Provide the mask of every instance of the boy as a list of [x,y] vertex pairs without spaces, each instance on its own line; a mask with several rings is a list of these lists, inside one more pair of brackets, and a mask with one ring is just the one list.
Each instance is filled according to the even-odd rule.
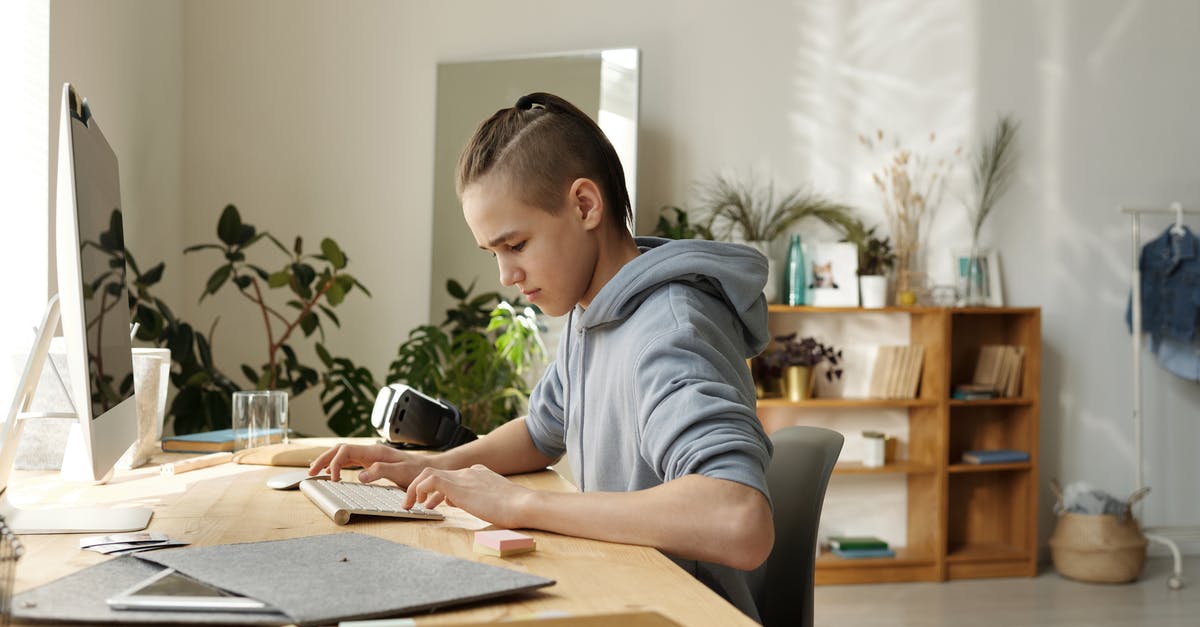
[[[765,479],[771,448],[755,413],[754,386],[745,362],[766,345],[765,260],[750,248],[712,242],[633,238],[629,232],[630,208],[620,160],[598,126],[569,102],[538,92],[484,120],[460,157],[457,187],[466,220],[480,248],[496,257],[503,286],[517,285],[526,299],[551,316],[569,315],[555,361],[531,393],[528,417],[511,421],[481,439],[437,455],[415,456],[383,446],[338,445],[312,463],[312,474],[327,467],[336,481],[341,468],[360,464],[362,483],[386,478],[407,489],[407,503],[434,507],[444,501],[504,528],[535,528],[576,536],[657,547],[748,615],[757,617],[743,572],[758,567],[772,551],[774,532]],[[544,469],[566,453],[580,493],[537,492],[518,486],[501,475]]]

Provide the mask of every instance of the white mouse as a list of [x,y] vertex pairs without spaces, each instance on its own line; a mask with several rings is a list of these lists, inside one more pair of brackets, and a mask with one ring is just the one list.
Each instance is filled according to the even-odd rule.
[[325,474],[320,474],[310,477],[307,468],[300,468],[275,475],[267,480],[266,485],[271,488],[279,490],[296,489],[303,480],[312,478],[321,479],[329,479],[331,475]]

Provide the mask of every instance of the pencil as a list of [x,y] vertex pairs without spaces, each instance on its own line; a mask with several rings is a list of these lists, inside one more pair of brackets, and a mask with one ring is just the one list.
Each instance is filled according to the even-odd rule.
[[190,458],[175,462],[163,464],[160,468],[161,475],[170,476],[231,461],[233,457],[233,453],[229,452],[217,452],[209,454]]

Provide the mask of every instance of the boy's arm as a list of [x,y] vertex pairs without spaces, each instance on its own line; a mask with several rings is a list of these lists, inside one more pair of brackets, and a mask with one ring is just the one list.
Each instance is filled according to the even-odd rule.
[[526,426],[526,417],[521,417],[508,422],[489,433],[484,437],[436,455],[430,465],[434,467],[448,470],[466,468],[476,464],[481,464],[502,475],[515,474],[543,469],[557,461],[541,453],[535,446]]
[[399,450],[380,444],[366,445],[338,444],[320,455],[310,466],[310,475],[327,469],[335,481],[340,480],[340,469],[359,466],[364,469],[357,475],[360,482],[368,482],[383,478],[388,479],[404,488],[424,469],[428,467],[446,470],[465,468],[477,464],[483,464],[502,474],[512,474],[542,469],[556,461],[539,452],[531,440],[523,417],[508,422],[484,437],[442,453],[430,455]]
[[688,475],[651,488],[630,492],[567,493],[536,491],[523,488],[481,466],[453,471],[426,469],[411,483],[407,506],[419,501],[433,507],[443,499],[501,527],[540,529],[575,536],[654,547],[678,557],[718,563],[745,570],[756,568],[768,557],[774,542],[774,528],[770,506],[762,492],[739,483],[697,475]]

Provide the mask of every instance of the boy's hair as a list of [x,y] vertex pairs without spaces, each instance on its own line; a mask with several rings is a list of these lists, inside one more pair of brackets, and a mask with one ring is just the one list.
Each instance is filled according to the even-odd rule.
[[513,107],[502,109],[481,123],[461,153],[457,168],[456,191],[460,198],[466,186],[494,171],[508,180],[524,202],[549,211],[557,211],[562,205],[565,187],[578,178],[589,178],[598,185],[613,225],[628,232],[632,221],[631,207],[622,166],[614,148],[597,124],[588,116],[566,100],[552,94],[537,92],[520,97]]

